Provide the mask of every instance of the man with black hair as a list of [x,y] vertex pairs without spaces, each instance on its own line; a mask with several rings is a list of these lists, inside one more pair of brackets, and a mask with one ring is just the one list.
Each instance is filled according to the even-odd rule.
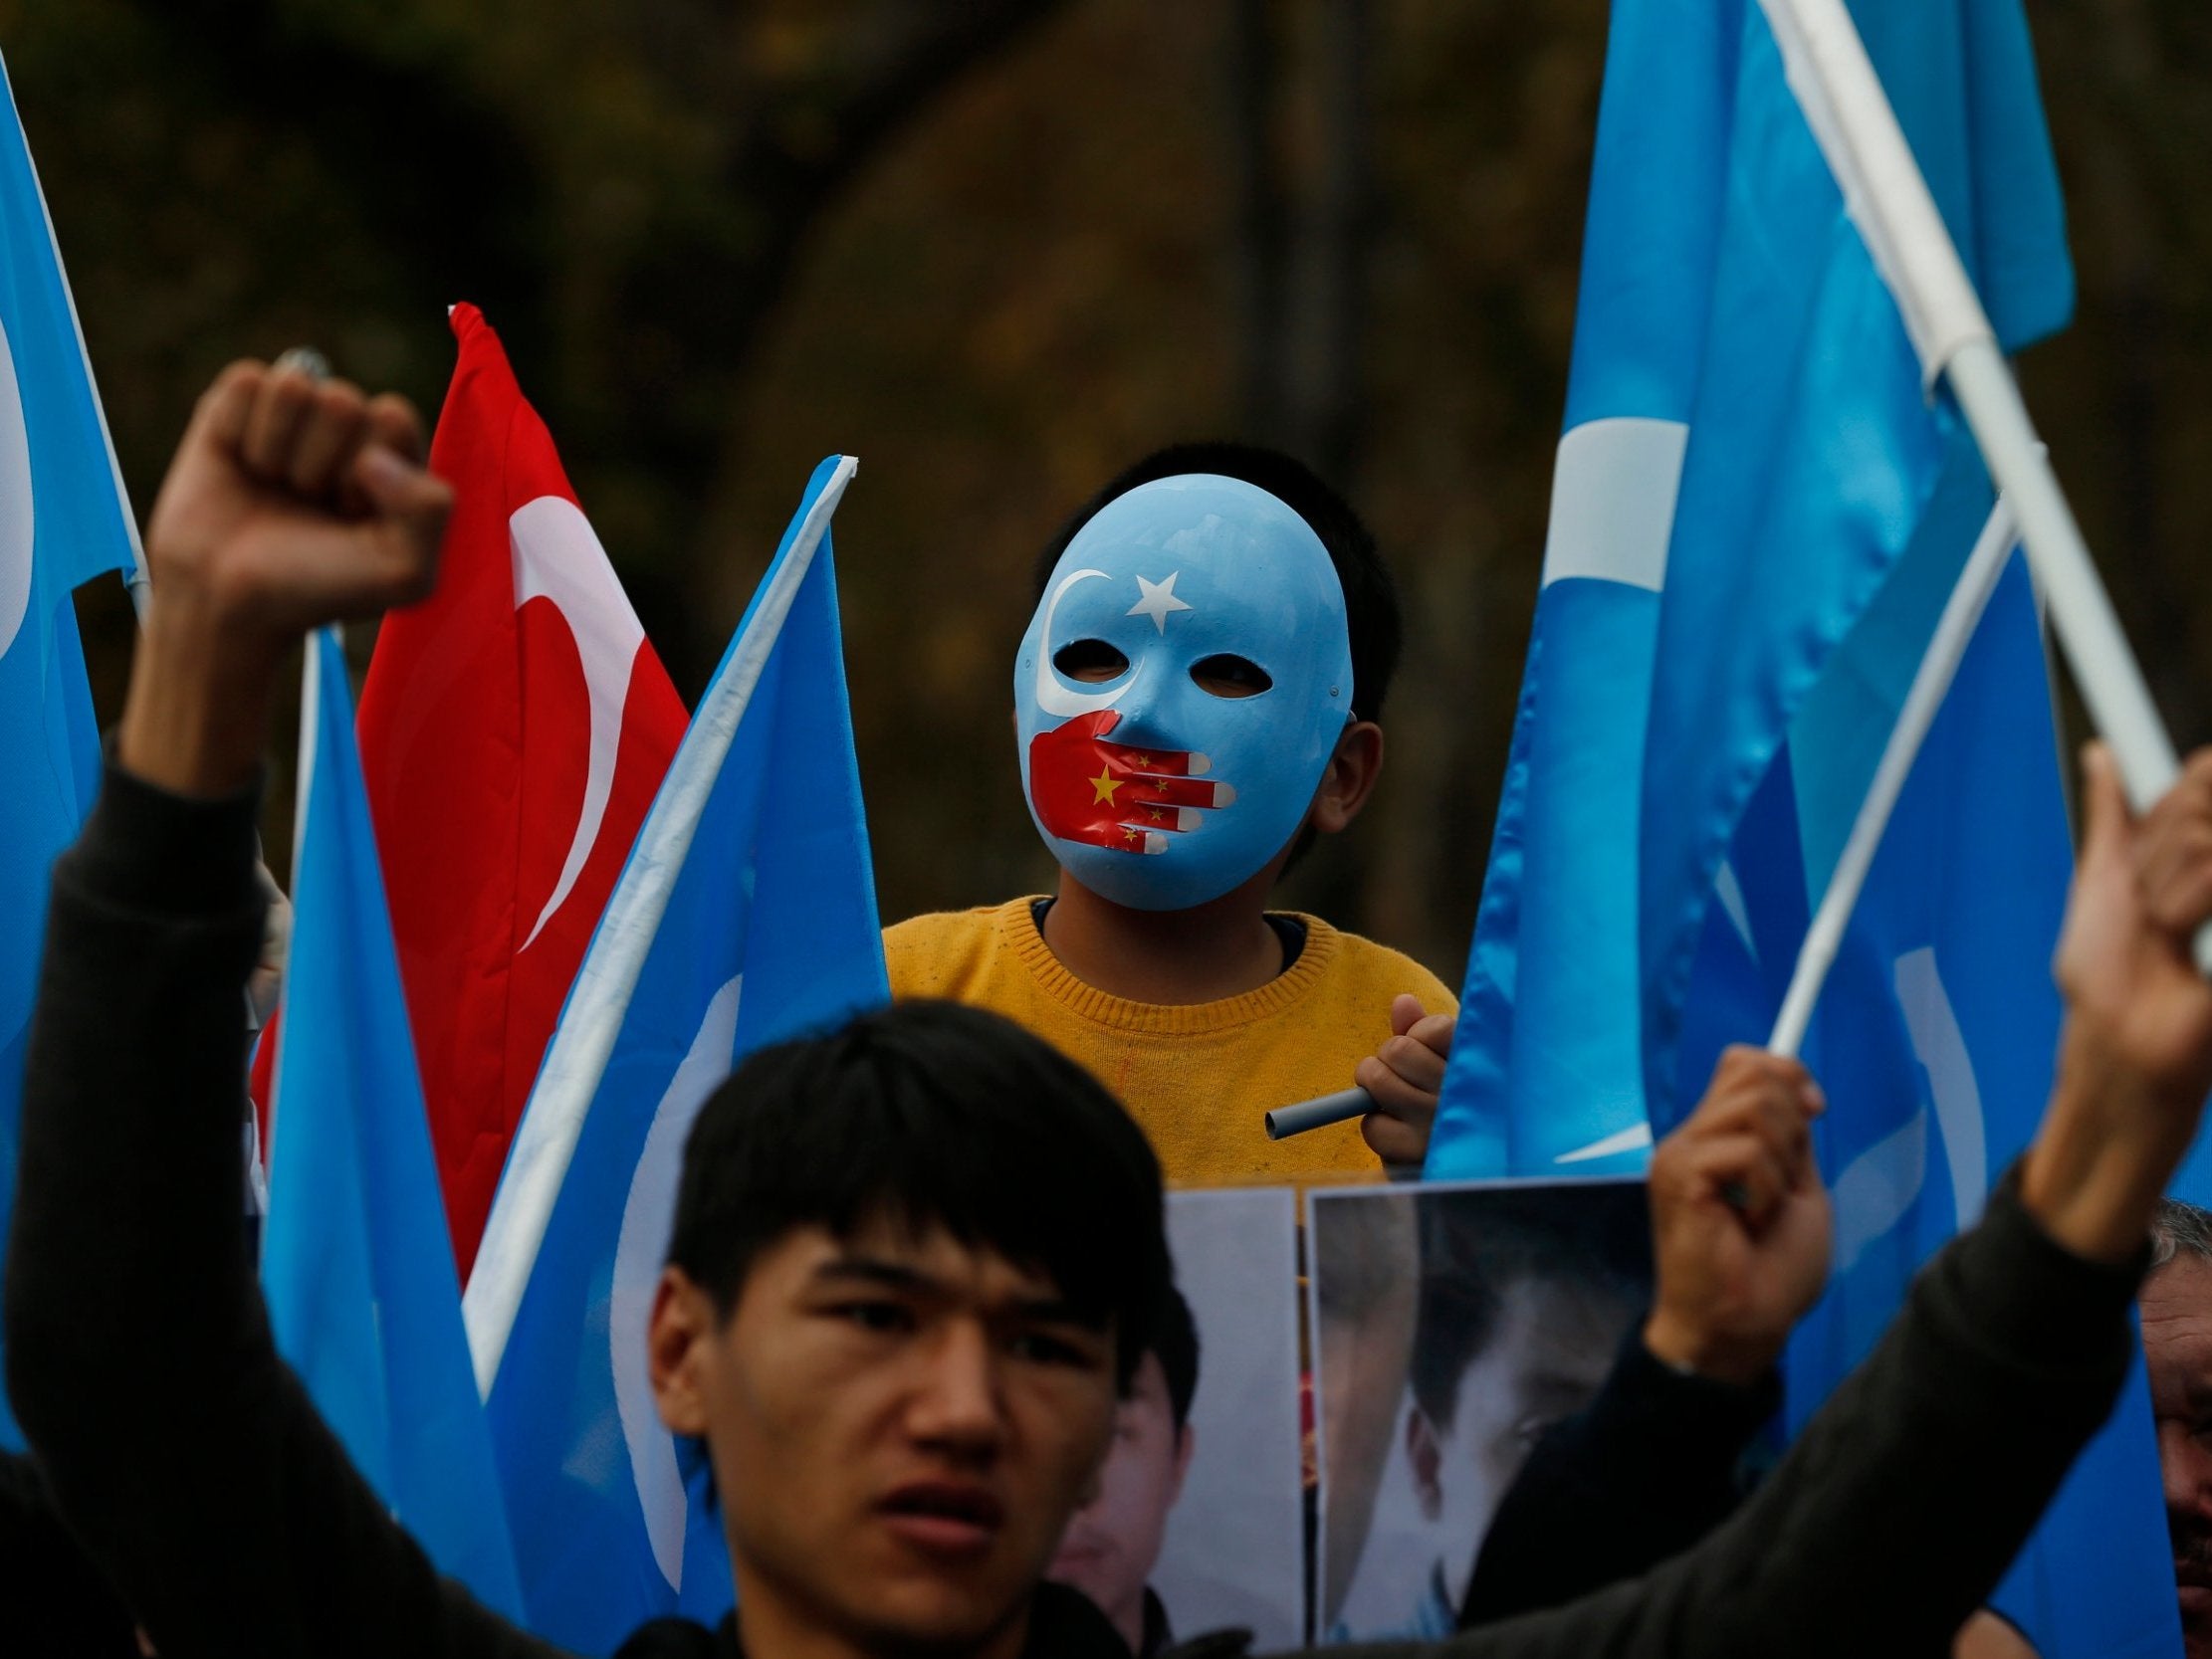
[[[239,1228],[237,1002],[261,941],[253,833],[260,751],[281,664],[305,628],[418,598],[428,587],[450,493],[419,467],[419,427],[404,404],[241,363],[202,399],[147,525],[154,598],[102,796],[79,842],[58,864],[29,1051],[6,1294],[7,1385],[56,1510],[167,1659],[552,1656],[440,1577],[349,1463],[276,1350]],[[648,1324],[648,1367],[663,1422],[707,1443],[742,1604],[725,1628],[653,1631],[659,1652],[774,1659],[1126,1659],[1126,1647],[1094,1607],[1039,1580],[1106,1451],[1119,1386],[1144,1348],[1169,1278],[1157,1161],[1108,1097],[1036,1039],[983,1014],[898,1008],[749,1065],[707,1107],[686,1153],[677,1243]],[[1757,1659],[1932,1651],[1985,1597],[2109,1406],[2130,1360],[2129,1303],[2145,1266],[2148,1219],[2212,1093],[2212,993],[2191,959],[2191,934],[2212,913],[2212,758],[2137,822],[2108,764],[2092,762],[2084,851],[2059,967],[2070,1010],[2057,1087],[2034,1143],[1972,1231],[1936,1257],[1873,1357],[1843,1383],[1748,1505],[1700,1546],[1636,1582],[1426,1650],[1445,1659]],[[1740,1133],[1702,1150],[1676,1223],[1708,1233],[1713,1271],[1739,1291],[1802,1273],[1806,1237],[1785,1220],[1820,1188],[1807,1130],[1819,1093],[1794,1063],[1764,1059]],[[811,1196],[774,1235],[752,1216],[787,1180]],[[793,1153],[860,1171],[790,1168]]]
[[1161,1553],[1168,1518],[1181,1495],[1197,1442],[1188,1418],[1198,1383],[1200,1345],[1192,1314],[1180,1291],[1170,1287],[1153,1334],[1115,1415],[1113,1439],[1098,1478],[1096,1494],[1072,1517],[1047,1576],[1082,1591],[1108,1616],[1136,1659],[1153,1659],[1174,1641],[1166,1608],[1148,1581]]
[[1107,1633],[1062,1596],[1032,1597],[1069,1513],[1095,1484],[1102,1450],[1170,1284],[1156,1161],[1118,1105],[1081,1070],[995,1015],[929,1002],[865,1015],[835,1034],[756,1055],[710,1099],[688,1139],[666,1269],[648,1331],[648,1365],[664,1422],[708,1444],[749,1643],[825,1620],[860,1647],[1098,1652]]
[[[950,997],[1004,1012],[1093,1070],[1127,1103],[1160,1152],[1171,1182],[1201,1186],[1367,1176],[1423,1157],[1453,1027],[1454,998],[1413,959],[1309,916],[1268,910],[1272,887],[1318,835],[1342,832],[1371,798],[1385,757],[1381,715],[1403,633],[1395,584],[1365,524],[1310,469],[1276,451],[1213,442],[1165,448],[1124,471],[1077,512],[1036,562],[1037,607],[1019,651],[1013,690],[1024,791],[1037,828],[1061,869],[1055,893],[969,912],[918,917],[886,931],[886,955],[895,995]],[[1280,1142],[1264,1137],[1264,1112],[1358,1083],[1375,1096],[1376,1112]]]

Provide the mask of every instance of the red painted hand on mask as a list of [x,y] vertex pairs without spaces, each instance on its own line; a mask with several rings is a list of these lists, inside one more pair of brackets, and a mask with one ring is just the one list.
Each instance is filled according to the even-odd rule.
[[1115,710],[1084,714],[1030,739],[1029,788],[1037,816],[1047,833],[1061,839],[1140,854],[1165,852],[1168,834],[1192,831],[1203,824],[1203,809],[1227,807],[1234,799],[1234,787],[1202,778],[1209,768],[1208,756],[1182,751],[1140,748],[1104,740],[1121,719]]

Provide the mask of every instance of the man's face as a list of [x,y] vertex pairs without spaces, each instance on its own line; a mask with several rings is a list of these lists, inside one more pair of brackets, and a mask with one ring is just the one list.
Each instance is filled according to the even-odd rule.
[[1485,1535],[1498,1506],[1543,1431],[1589,1404],[1609,1371],[1631,1312],[1617,1296],[1589,1286],[1557,1280],[1522,1279],[1506,1287],[1494,1336],[1461,1373],[1450,1424],[1441,1428],[1416,1408],[1408,1426],[1413,1465],[1425,1508],[1440,1537],[1453,1540],[1453,1555],[1443,1562],[1453,1603],[1462,1595],[1475,1552],[1469,1547]]
[[2141,1329],[2156,1427],[2186,1656],[2190,1659],[2212,1659],[2212,1263],[2186,1253],[2151,1274],[2140,1297]]
[[759,1257],[726,1324],[687,1335],[677,1330],[700,1293],[672,1271],[655,1314],[652,1360],[664,1418],[675,1432],[705,1434],[722,1502],[748,1641],[758,1645],[773,1629],[871,1648],[919,1646],[991,1653],[1017,1643],[1030,1597],[1068,1521],[1098,1471],[1116,1407],[1112,1334],[1074,1315],[1049,1279],[934,1230],[916,1238],[885,1222],[841,1240],[822,1228],[800,1228]]
[[1144,1588],[1159,1555],[1168,1517],[1180,1494],[1194,1444],[1190,1428],[1176,1426],[1164,1371],[1156,1355],[1148,1351],[1139,1364],[1130,1396],[1115,1411],[1112,1441],[1102,1468],[1097,1496],[1073,1517],[1047,1575],[1083,1591],[1129,1636],[1133,1628],[1141,1637]]

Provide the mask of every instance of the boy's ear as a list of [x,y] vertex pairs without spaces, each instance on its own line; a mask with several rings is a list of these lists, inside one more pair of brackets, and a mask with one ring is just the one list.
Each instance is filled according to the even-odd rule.
[[707,1426],[707,1380],[704,1373],[711,1360],[710,1348],[717,1324],[713,1302],[680,1268],[664,1267],[648,1322],[647,1354],[649,1378],[664,1425],[677,1435],[704,1436]]
[[1339,738],[1313,802],[1308,821],[1312,828],[1322,834],[1336,834],[1346,828],[1365,806],[1381,776],[1385,748],[1383,728],[1375,722],[1357,721],[1347,726]]

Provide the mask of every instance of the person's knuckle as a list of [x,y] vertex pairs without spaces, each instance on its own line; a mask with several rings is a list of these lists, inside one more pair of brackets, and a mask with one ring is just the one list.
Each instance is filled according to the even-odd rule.
[[1415,1036],[1411,1034],[1392,1039],[1386,1057],[1392,1069],[1407,1079],[1418,1079],[1432,1075],[1438,1066],[1438,1056],[1435,1050]]
[[368,411],[379,430],[402,439],[409,445],[418,443],[421,429],[420,419],[412,403],[398,393],[384,392],[369,400]]
[[384,561],[379,580],[375,584],[386,605],[406,605],[427,597],[435,583],[436,563],[434,558],[413,545],[410,539]]
[[214,378],[201,396],[201,403],[212,402],[243,385],[257,383],[268,372],[266,364],[256,358],[240,357],[225,365]]

